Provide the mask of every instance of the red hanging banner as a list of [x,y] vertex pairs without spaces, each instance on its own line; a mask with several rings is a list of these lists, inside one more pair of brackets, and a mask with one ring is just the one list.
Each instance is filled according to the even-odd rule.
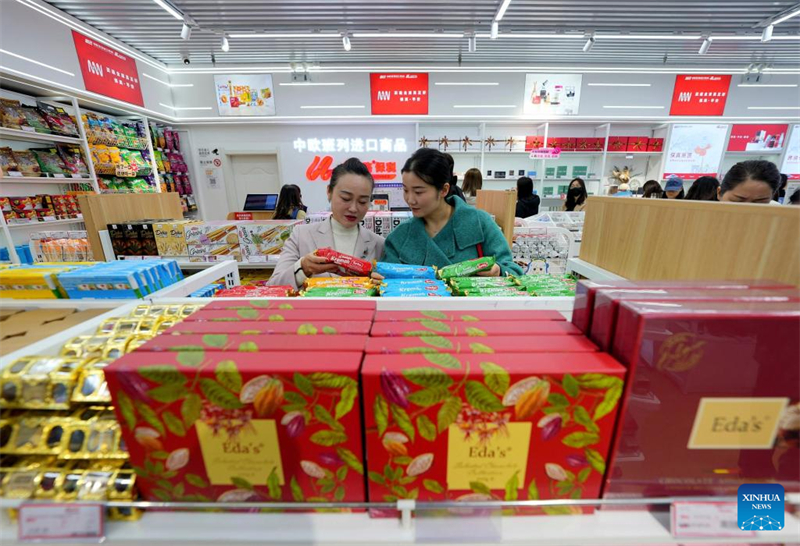
[[72,31],[76,52],[78,56],[86,90],[111,98],[144,107],[137,66],[135,59],[78,32]]
[[723,116],[731,80],[731,75],[677,75],[674,90],[670,114],[676,116]]
[[371,87],[371,111],[373,115],[428,115],[428,73],[372,73],[370,77]]

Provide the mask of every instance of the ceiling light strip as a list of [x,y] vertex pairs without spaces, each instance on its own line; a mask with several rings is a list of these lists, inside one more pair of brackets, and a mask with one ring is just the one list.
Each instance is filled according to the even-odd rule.
[[363,105],[304,105],[299,107],[302,109],[363,109],[366,107]]
[[353,32],[353,38],[431,38],[452,39],[463,38],[465,33],[440,32],[430,33],[400,32],[372,33],[363,33]]
[[180,21],[184,21],[184,15],[173,6],[164,0],[153,0],[156,4],[176,19]]
[[597,82],[599,83],[588,83],[587,86],[600,87],[650,87],[653,85],[649,83],[603,83]]
[[606,109],[664,109],[664,106],[649,106],[627,105],[604,105],[603,108]]
[[160,106],[171,109],[175,111],[189,111],[196,110],[194,111],[201,110],[212,110],[212,107],[177,107],[168,105],[163,103],[159,103]]
[[500,86],[499,82],[435,82],[434,85],[437,86]]
[[800,110],[800,106],[750,106],[747,110]]
[[24,61],[29,62],[48,69],[59,72],[72,77],[76,77],[74,73],[58,68],[47,64],[24,56],[2,49],[0,49],[0,53],[14,57]]
[[453,108],[464,109],[482,108],[497,109],[517,108],[517,105],[504,105],[488,104],[482,105],[478,104],[476,105],[453,105]]
[[738,84],[737,87],[752,88],[797,88],[799,84]]
[[343,86],[346,84],[343,82],[288,82],[286,83],[279,83],[280,86],[295,86],[299,87],[322,86]]
[[242,39],[283,39],[296,38],[298,39],[313,38],[341,39],[341,35],[337,33],[320,33],[308,32],[306,33],[238,33],[228,34],[229,38]]

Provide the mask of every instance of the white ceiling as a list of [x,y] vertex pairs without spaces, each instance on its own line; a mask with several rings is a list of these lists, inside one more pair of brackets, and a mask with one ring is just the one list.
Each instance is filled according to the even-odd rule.
[[[352,38],[352,51],[344,52],[340,32],[474,32],[488,34],[501,0],[172,0],[174,5],[197,23],[189,42],[180,38],[181,23],[150,0],[49,0],[50,4],[164,63],[183,66],[182,59],[188,56],[194,66],[209,65],[213,54],[216,65],[304,62],[327,64],[367,64],[436,63],[486,65],[516,64],[557,65],[692,66],[743,68],[752,63],[763,63],[778,68],[800,68],[800,40],[747,41],[715,39],[735,35],[761,36],[760,22],[797,5],[797,0],[513,0],[500,26],[500,33],[568,33],[576,38],[477,38],[477,52],[469,54],[467,38]],[[609,34],[711,34],[713,40],[707,55],[697,55],[702,40],[638,39],[598,39],[589,53],[583,53],[584,33]],[[314,31],[333,34],[328,38],[231,38],[229,53],[220,51],[222,33],[255,32],[305,33]],[[800,36],[800,15],[775,27],[775,36]]]

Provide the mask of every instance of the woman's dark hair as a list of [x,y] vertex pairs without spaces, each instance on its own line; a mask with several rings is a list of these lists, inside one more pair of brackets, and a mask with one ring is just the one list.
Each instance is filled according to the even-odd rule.
[[[567,211],[573,211],[579,205],[583,204],[586,200],[588,196],[584,180],[582,178],[576,177],[570,183],[568,187],[567,198],[566,197],[565,207]],[[572,195],[572,194],[569,190],[574,182],[578,182],[581,189],[580,193],[577,197]]]
[[719,181],[714,177],[708,176],[704,176],[697,179],[692,185],[686,194],[685,200],[718,201],[718,189],[720,185]]
[[663,194],[663,189],[657,180],[649,180],[642,186],[643,192],[642,198],[651,198],[655,195],[659,199]]
[[476,168],[470,168],[465,174],[462,189],[465,194],[474,197],[476,196],[478,190],[482,189],[482,175],[480,170]]
[[292,211],[296,209],[302,209],[301,191],[297,185],[287,184],[281,188],[273,219],[280,220],[292,219]]
[[516,184],[517,188],[517,199],[520,200],[527,199],[533,196],[533,180],[529,177],[519,177]]
[[798,189],[793,192],[791,196],[788,197],[790,205],[800,205],[800,189]]
[[426,183],[434,187],[440,191],[444,188],[445,184],[449,184],[453,175],[453,160],[449,155],[430,148],[420,148],[407,160],[400,173],[412,173]]
[[726,174],[721,183],[721,195],[726,193],[740,184],[752,179],[752,180],[764,183],[771,187],[773,194],[779,189],[781,181],[780,173],[776,165],[771,162],[764,160],[750,160],[736,163]]
[[374,188],[374,180],[366,165],[357,158],[350,158],[338,165],[333,169],[330,181],[328,186],[329,190],[333,190],[338,182],[339,178],[347,174],[352,174],[365,177],[370,181],[371,188]]
[[780,174],[781,180],[780,185],[775,195],[775,201],[782,197],[785,197],[785,193],[788,182],[788,175],[782,173]]

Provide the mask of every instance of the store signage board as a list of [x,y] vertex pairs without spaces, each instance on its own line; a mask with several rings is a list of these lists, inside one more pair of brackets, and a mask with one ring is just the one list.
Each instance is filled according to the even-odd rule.
[[[306,171],[306,180],[313,182],[319,180],[326,182],[330,180],[334,166],[334,158],[331,156],[314,156],[309,165]],[[387,161],[371,160],[369,161],[363,161],[375,181],[385,181],[397,179],[397,161]]]
[[531,150],[529,157],[532,159],[558,159],[561,155],[561,148],[540,148],[538,149]]
[[800,125],[793,125],[792,130],[781,170],[781,172],[786,174],[790,180],[800,180]]
[[727,151],[738,152],[778,152],[783,149],[788,131],[788,124],[772,124],[768,125],[760,124],[734,124],[732,128]]
[[673,128],[667,150],[663,179],[675,176],[691,181],[702,176],[717,176],[725,148],[728,125],[720,124],[675,124]]
[[429,79],[427,73],[371,73],[370,77],[371,115],[427,115],[429,106]]
[[22,542],[61,541],[76,541],[99,542],[104,539],[104,507],[100,504],[40,504],[28,503],[20,505],[18,517],[18,540]]
[[239,116],[243,117],[256,116],[275,116],[276,110],[273,82],[271,74],[250,74],[246,75],[225,74],[214,76],[218,110],[220,116]]
[[199,162],[202,172],[207,184],[210,189],[218,189],[223,181],[222,166],[222,160],[217,149],[212,150],[209,148],[198,148],[198,154]]
[[671,104],[670,115],[675,116],[723,116],[730,86],[731,75],[677,75]]
[[234,215],[234,220],[253,220],[254,218],[253,213],[249,212],[235,212]]
[[700,502],[688,501],[686,502],[674,502],[671,506],[671,528],[672,536],[678,538],[701,537],[735,537],[740,538],[757,536],[755,531],[743,531],[739,529],[737,514],[738,508],[736,502]]
[[140,83],[139,75],[135,59],[78,32],[72,31],[73,38],[86,90],[108,97],[143,107],[144,103]]
[[578,115],[579,111],[582,78],[580,74],[538,74],[526,74],[525,93],[523,98],[524,114]]

